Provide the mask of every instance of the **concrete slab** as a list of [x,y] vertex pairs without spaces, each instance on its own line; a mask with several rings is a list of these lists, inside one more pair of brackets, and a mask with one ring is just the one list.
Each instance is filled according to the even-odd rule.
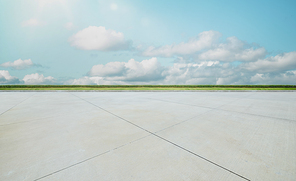
[[296,92],[0,92],[0,180],[296,180]]
[[4,113],[13,107],[17,105],[23,101],[27,99],[35,93],[31,92],[22,93],[18,92],[15,92],[15,94],[13,94],[9,92],[1,92],[0,97],[1,102],[0,107],[0,115]]
[[296,142],[292,142],[290,139],[295,138],[296,126],[295,122],[289,121],[280,121],[276,119],[267,118],[228,112],[218,110],[214,110],[207,115],[204,115],[177,126],[157,133],[159,135],[177,144],[203,156],[220,165],[222,165],[235,172],[246,176],[251,180],[294,180],[296,167],[295,161],[295,154]]
[[[111,112],[144,128],[152,132],[155,132],[186,120],[191,119],[212,109],[196,107],[190,107],[186,105],[178,104],[178,105],[165,102],[161,101],[156,101],[148,99],[144,95],[140,97],[138,93],[136,98],[125,96],[126,93],[120,94],[119,93],[120,97],[115,97],[119,95],[114,95],[114,101],[110,100],[111,96],[99,95],[96,93],[90,93],[94,96],[89,97],[82,93],[75,94],[93,104],[102,107]],[[108,100],[104,101],[105,97]],[[109,104],[110,101],[112,101],[112,104]]]
[[[91,160],[57,173],[51,176],[45,177],[44,180],[160,180],[158,181],[167,180],[177,180],[175,181],[184,180],[232,180],[243,181],[244,179],[223,170],[218,167],[214,166],[206,161],[186,152],[165,141],[153,136],[150,136],[134,142],[119,149],[113,150],[97,158]],[[89,174],[81,174],[81,170],[85,173]]]

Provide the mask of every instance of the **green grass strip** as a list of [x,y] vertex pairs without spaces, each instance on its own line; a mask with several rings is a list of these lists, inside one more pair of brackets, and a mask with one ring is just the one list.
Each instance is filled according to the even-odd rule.
[[0,85],[0,90],[296,90],[296,85]]

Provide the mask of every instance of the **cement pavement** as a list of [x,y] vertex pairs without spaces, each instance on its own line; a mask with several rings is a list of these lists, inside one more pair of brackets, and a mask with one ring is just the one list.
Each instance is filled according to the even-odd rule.
[[296,180],[296,92],[0,92],[0,180],[173,180]]

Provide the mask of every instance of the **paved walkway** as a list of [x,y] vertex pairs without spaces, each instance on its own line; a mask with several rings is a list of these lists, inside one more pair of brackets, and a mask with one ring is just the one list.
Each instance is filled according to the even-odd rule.
[[296,92],[0,92],[0,180],[136,180],[236,180],[292,180],[296,180]]

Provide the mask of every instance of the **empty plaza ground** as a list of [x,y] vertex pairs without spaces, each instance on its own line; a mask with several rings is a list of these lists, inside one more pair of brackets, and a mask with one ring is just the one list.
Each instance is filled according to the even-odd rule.
[[296,180],[296,92],[271,92],[248,91],[244,92],[0,92],[0,180],[136,180],[259,180]]

